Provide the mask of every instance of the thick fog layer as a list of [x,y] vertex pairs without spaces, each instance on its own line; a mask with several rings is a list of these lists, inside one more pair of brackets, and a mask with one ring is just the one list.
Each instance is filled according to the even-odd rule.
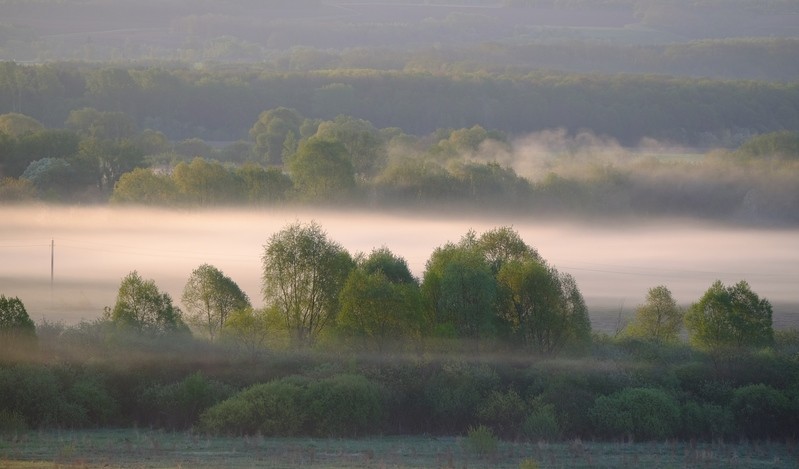
[[[354,254],[385,246],[407,260],[414,274],[421,277],[431,252],[448,241],[456,241],[471,228],[479,233],[498,226],[510,225],[551,264],[575,277],[589,305],[595,329],[612,329],[619,312],[628,317],[653,286],[666,285],[683,305],[696,300],[718,278],[727,284],[746,279],[757,293],[775,304],[775,324],[789,320],[799,302],[799,230],[754,230],[669,221],[639,223],[627,221],[601,224],[554,222],[508,218],[480,219],[451,214],[434,218],[407,214],[292,211],[157,211],[134,209],[40,207],[0,208],[0,293],[21,298],[33,320],[74,322],[99,318],[105,306],[112,306],[122,277],[136,269],[143,278],[152,279],[178,303],[190,271],[204,263],[212,264],[236,281],[256,305],[261,305],[261,254],[270,236],[293,221],[318,221],[332,239]],[[51,240],[53,244],[53,285],[51,290]]]

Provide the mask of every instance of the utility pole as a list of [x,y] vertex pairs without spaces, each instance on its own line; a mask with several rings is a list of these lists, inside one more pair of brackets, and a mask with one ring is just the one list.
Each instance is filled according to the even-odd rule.
[[54,239],[51,239],[51,299],[52,299],[54,288]]

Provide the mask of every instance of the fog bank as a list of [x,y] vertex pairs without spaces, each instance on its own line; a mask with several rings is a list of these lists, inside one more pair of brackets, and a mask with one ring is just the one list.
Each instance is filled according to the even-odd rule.
[[[792,321],[799,299],[799,230],[760,230],[698,224],[672,220],[606,223],[600,226],[586,222],[526,220],[510,216],[488,219],[452,214],[436,217],[409,214],[297,210],[191,211],[36,206],[32,207],[0,207],[0,293],[21,298],[33,320],[74,322],[100,317],[104,307],[113,305],[121,279],[133,270],[152,280],[179,304],[183,287],[192,270],[204,262],[214,265],[238,283],[256,306],[261,306],[261,255],[268,238],[291,222],[318,222],[330,237],[354,254],[385,246],[407,260],[414,274],[421,277],[426,261],[436,247],[458,239],[471,228],[478,233],[509,224],[553,266],[574,276],[588,303],[595,329],[611,329],[619,309],[626,316],[644,300],[648,288],[666,284],[680,303],[694,302],[717,278],[728,284],[747,279],[756,293],[775,304],[775,325]],[[54,244],[54,277],[51,291],[51,240]]]

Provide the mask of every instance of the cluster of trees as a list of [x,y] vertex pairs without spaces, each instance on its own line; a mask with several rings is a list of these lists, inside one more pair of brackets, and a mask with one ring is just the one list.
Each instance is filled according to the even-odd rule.
[[635,145],[643,138],[655,138],[686,146],[734,145],[747,135],[783,130],[799,130],[796,84],[743,80],[711,80],[648,75],[603,75],[544,71],[522,72],[419,71],[415,70],[389,71],[354,69],[285,72],[267,71],[255,64],[199,69],[183,66],[143,67],[101,66],[65,64],[25,65],[4,61],[0,65],[0,113],[16,112],[26,114],[52,127],[61,126],[71,112],[85,107],[127,114],[139,128],[161,131],[172,140],[199,138],[211,141],[233,141],[246,137],[248,130],[264,109],[294,108],[304,115],[329,120],[342,113],[372,122],[377,128],[398,127],[411,134],[424,135],[443,128],[461,128],[476,125],[517,135],[559,127],[574,132],[585,129],[614,138],[626,145]]
[[[180,2],[115,2],[112,7],[106,2],[39,1],[32,5],[11,1],[1,3],[5,21],[0,24],[0,55],[22,61],[114,61],[131,60],[191,63],[261,63],[273,70],[316,70],[337,68],[410,69],[437,71],[449,69],[496,69],[503,68],[576,70],[590,72],[684,74],[725,78],[757,78],[791,80],[796,76],[795,53],[778,38],[797,36],[796,25],[790,20],[797,10],[788,2],[732,2],[720,9],[705,2],[672,2],[662,6],[643,1],[585,2],[469,2],[469,8],[455,4],[399,2],[364,2],[344,8],[318,1],[272,3],[262,6],[246,1],[229,1],[224,7]],[[682,42],[734,37],[732,42]],[[37,21],[46,10],[56,23]],[[645,48],[628,44],[652,44]]]
[[376,128],[371,122],[342,114],[330,120],[309,118],[290,108],[264,110],[250,128],[249,137],[217,149],[198,139],[170,142],[163,133],[150,130],[139,131],[132,119],[123,113],[84,108],[71,111],[63,129],[48,129],[31,117],[16,113],[0,114],[0,200],[98,201],[171,206],[203,206],[300,204],[345,204],[374,207],[410,206],[427,208],[453,205],[478,209],[489,207],[525,213],[629,214],[698,216],[729,220],[792,223],[797,221],[799,133],[784,131],[755,135],[733,151],[716,150],[689,158],[675,159],[668,150],[653,150],[641,154],[621,148],[616,142],[586,132],[570,135],[563,130],[544,132],[518,139],[479,126],[457,129],[440,129],[424,137],[411,136],[396,128]]
[[[707,328],[689,329],[698,348],[679,341],[674,319],[680,315],[665,287],[653,288],[629,332],[617,337],[594,335],[590,347],[564,361],[527,353],[502,355],[500,347],[478,359],[470,354],[415,349],[410,355],[341,353],[334,343],[319,344],[316,352],[306,348],[241,358],[215,342],[193,339],[178,328],[142,328],[132,336],[119,335],[119,328],[137,328],[129,301],[117,301],[120,323],[104,320],[69,327],[45,322],[37,327],[38,346],[21,355],[0,354],[0,432],[21,433],[32,428],[113,427],[135,425],[223,434],[277,436],[361,436],[379,434],[463,434],[470,428],[481,424],[502,438],[541,441],[580,438],[629,441],[677,439],[775,439],[799,432],[799,399],[796,330],[772,332],[766,317],[767,303],[759,299],[742,282],[729,288],[717,283],[689,310],[687,324],[716,320],[718,335],[710,340]],[[345,282],[355,288],[353,272],[382,288],[386,316],[393,318],[398,304],[404,301],[409,278],[393,256],[384,250],[370,259],[361,259]],[[237,291],[223,275],[206,265],[194,271],[183,295],[195,301],[191,317],[209,326],[204,335],[220,334],[217,312],[236,302],[246,303],[245,296],[233,294],[229,302],[208,300],[205,289]],[[124,280],[127,292],[134,283],[163,305],[164,296],[134,274]],[[19,311],[19,300],[2,298],[4,333],[8,310]],[[291,318],[299,320],[307,309],[287,305]],[[329,243],[318,254],[335,257],[335,243]],[[283,242],[298,235],[288,230],[272,239]],[[515,253],[530,262],[536,254],[527,248]],[[341,311],[335,322],[345,315],[344,286],[340,295]],[[508,259],[511,248],[487,259]],[[164,325],[168,314],[154,315],[151,320]],[[726,329],[737,327],[749,332],[743,337]],[[16,321],[19,328],[29,330],[28,320]],[[229,314],[222,333],[239,313]],[[375,295],[360,303],[369,310]],[[356,328],[370,323],[345,320]],[[297,327],[313,330],[310,321]],[[751,316],[739,315],[752,307]],[[397,324],[388,320],[388,331]],[[322,293],[317,300],[330,301]]]
[[[586,350],[591,342],[591,326],[587,309],[574,278],[552,267],[510,227],[500,227],[478,235],[471,230],[456,243],[449,242],[435,249],[429,258],[421,281],[412,275],[405,260],[385,247],[354,256],[328,237],[318,224],[297,222],[272,235],[264,247],[262,272],[264,308],[256,310],[236,283],[215,267],[204,263],[190,274],[181,297],[185,313],[176,306],[169,294],[160,291],[153,280],[145,280],[134,270],[121,281],[115,306],[106,308],[102,322],[120,331],[153,338],[191,335],[191,330],[214,343],[230,339],[254,351],[270,340],[269,349],[286,345],[296,349],[342,343],[363,350],[404,350],[409,343],[422,348],[425,339],[450,340],[476,352],[482,348],[519,350],[549,357],[561,352]],[[773,346],[772,305],[754,293],[744,280],[728,288],[716,281],[685,313],[665,286],[653,287],[622,335],[627,338],[661,344],[679,344],[684,324],[694,348],[715,350]],[[1,329],[30,336],[34,327],[19,299],[0,297]]]

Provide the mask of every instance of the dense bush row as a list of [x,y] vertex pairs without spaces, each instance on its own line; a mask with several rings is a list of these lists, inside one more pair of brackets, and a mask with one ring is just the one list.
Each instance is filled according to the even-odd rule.
[[[505,439],[557,440],[566,438],[627,439],[642,440],[744,438],[758,439],[795,437],[799,431],[799,365],[795,356],[796,340],[780,340],[774,349],[706,354],[682,345],[660,345],[632,340],[597,338],[591,356],[545,359],[528,356],[368,356],[345,355],[339,358],[337,353],[288,352],[253,361],[239,359],[217,346],[198,346],[190,340],[162,353],[155,342],[119,346],[104,359],[80,360],[67,351],[75,348],[45,338],[30,362],[0,365],[0,431],[14,433],[28,429],[124,426],[135,425],[223,434],[259,434],[273,436],[358,436],[378,434],[465,434],[469,428],[484,426]],[[81,354],[102,345],[83,346]]]

